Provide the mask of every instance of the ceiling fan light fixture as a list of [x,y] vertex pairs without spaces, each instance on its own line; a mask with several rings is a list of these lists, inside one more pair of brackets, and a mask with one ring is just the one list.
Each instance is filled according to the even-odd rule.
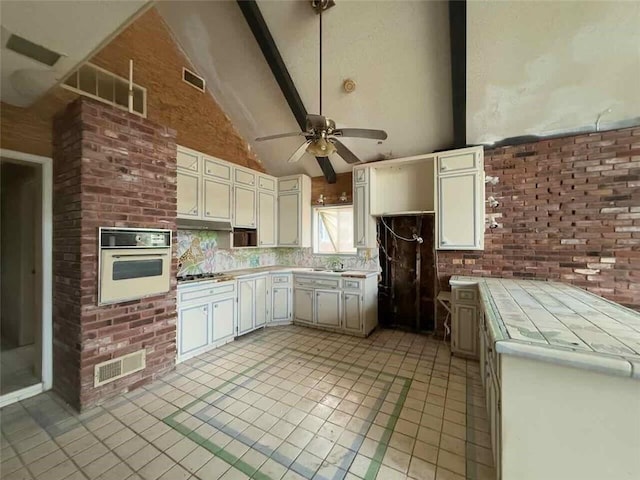
[[314,141],[313,141],[307,146],[306,151],[310,154],[317,157],[326,157],[336,152],[336,147],[331,143],[322,137]]

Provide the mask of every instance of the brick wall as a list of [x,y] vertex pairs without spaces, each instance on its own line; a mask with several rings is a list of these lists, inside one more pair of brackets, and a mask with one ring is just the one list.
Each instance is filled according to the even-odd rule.
[[328,184],[324,176],[316,177],[312,177],[312,196],[311,201],[313,205],[317,204],[317,200],[320,194],[324,195],[326,204],[336,204],[340,203],[339,198],[342,192],[346,192],[348,198],[347,203],[352,202],[352,172],[348,172],[344,173],[336,174],[336,183],[332,184]]
[[[134,81],[147,89],[148,101],[147,110],[148,120],[177,130],[177,143],[237,164],[264,171],[253,153],[209,92],[202,93],[182,81],[182,66],[193,69],[192,65],[176,44],[168,28],[154,7],[136,20],[89,61],[122,77],[128,78],[129,59],[134,59]],[[52,156],[52,127],[53,117],[64,109],[67,104],[79,96],[61,87],[56,87],[28,108],[15,107],[4,103],[0,104],[0,145],[4,148],[45,156]]]
[[[55,338],[54,355],[54,388],[77,409],[86,408],[107,397],[130,390],[173,368],[175,359],[176,313],[176,257],[172,255],[171,290],[166,294],[109,306],[97,306],[98,226],[111,226],[175,229],[176,203],[176,154],[175,131],[92,100],[80,99],[72,103],[56,121],[54,131],[54,333]],[[94,366],[98,363],[145,348],[147,357],[146,369],[98,388],[93,388]]]
[[486,230],[484,252],[438,252],[438,264],[441,286],[445,285],[452,274],[466,274],[507,277],[552,279],[573,284],[636,309],[640,309],[640,127],[566,137],[485,151],[485,170],[488,175],[498,176],[500,180],[496,186],[487,185],[487,196],[495,196],[502,204],[496,209],[487,208],[487,213],[499,215],[497,220],[501,227],[493,231]]

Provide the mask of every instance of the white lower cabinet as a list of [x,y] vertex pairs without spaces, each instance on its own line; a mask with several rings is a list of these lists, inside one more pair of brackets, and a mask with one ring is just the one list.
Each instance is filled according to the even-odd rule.
[[181,329],[180,339],[178,348],[180,355],[186,355],[194,351],[201,349],[209,344],[210,309],[211,305],[209,302],[204,304],[198,304],[179,309],[179,322]]
[[177,346],[177,362],[180,362],[211,349],[233,340],[235,335],[236,326],[236,281],[231,281],[217,283],[207,282],[179,285],[177,293],[178,297]]
[[294,275],[294,295],[293,316],[295,323],[361,336],[367,336],[377,325],[377,276],[370,276],[363,278],[344,278],[337,276],[315,275],[307,273],[299,275]]
[[340,313],[341,309],[341,292],[336,290],[315,290],[316,300],[316,322],[318,326],[337,327],[341,327],[341,317]]
[[362,296],[358,293],[343,292],[343,328],[348,331],[357,332],[361,331],[362,327]]
[[300,288],[295,288],[294,293],[294,304],[295,320],[300,322],[309,323],[314,323],[314,292],[312,289]]
[[271,314],[267,321],[270,324],[290,324],[292,321],[292,274],[271,274],[272,291],[271,306]]
[[213,343],[215,343],[225,339],[233,338],[234,334],[234,322],[235,298],[228,298],[226,299],[213,302],[213,318],[212,327]]
[[265,326],[270,312],[269,289],[269,275],[266,275],[238,280],[238,328],[237,335],[242,335],[261,327]]

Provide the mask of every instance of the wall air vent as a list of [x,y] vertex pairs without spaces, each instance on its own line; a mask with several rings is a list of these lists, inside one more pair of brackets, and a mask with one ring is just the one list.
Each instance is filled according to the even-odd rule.
[[[89,63],[86,63],[68,77],[62,85],[65,88],[111,105],[127,111],[129,110],[129,81],[108,71]],[[133,83],[132,86],[133,100],[132,105],[132,113],[146,117],[147,97],[147,92],[145,88]]]
[[94,387],[102,385],[116,380],[130,374],[144,369],[146,364],[146,350],[143,349],[136,352],[129,354],[95,365],[94,376]]
[[60,59],[62,55],[30,41],[15,34],[11,34],[6,44],[6,48],[20,54],[30,58],[45,65],[52,66]]
[[203,92],[205,91],[205,81],[202,77],[187,69],[183,67],[183,81],[184,81],[195,88]]

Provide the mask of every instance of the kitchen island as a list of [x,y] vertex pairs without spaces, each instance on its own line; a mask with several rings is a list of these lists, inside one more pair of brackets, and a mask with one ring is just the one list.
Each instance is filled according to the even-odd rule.
[[573,286],[554,282],[454,276],[450,282],[454,298],[476,298],[479,313],[476,332],[495,462],[499,478],[505,480],[640,479],[640,314]]

